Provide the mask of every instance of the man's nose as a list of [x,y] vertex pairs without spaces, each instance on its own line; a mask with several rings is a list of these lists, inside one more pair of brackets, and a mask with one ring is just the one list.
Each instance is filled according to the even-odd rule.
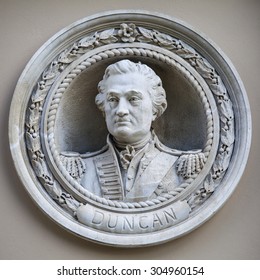
[[121,117],[125,115],[129,114],[128,105],[126,100],[122,98],[122,99],[119,100],[117,108],[116,114]]

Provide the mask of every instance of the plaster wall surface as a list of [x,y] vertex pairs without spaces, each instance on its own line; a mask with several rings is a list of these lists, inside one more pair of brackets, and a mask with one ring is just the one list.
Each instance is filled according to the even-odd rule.
[[[260,189],[259,184],[260,174],[259,170],[260,150],[260,130],[259,121],[260,117],[259,70],[260,54],[259,50],[260,40],[260,2],[256,0],[202,0],[186,1],[176,0],[146,1],[134,0],[130,1],[74,0],[42,0],[38,1],[28,0],[0,0],[0,44],[1,48],[0,57],[1,64],[0,71],[0,125],[1,129],[0,146],[0,219],[1,226],[0,235],[0,259],[260,259]],[[253,134],[250,154],[246,169],[234,193],[224,206],[215,216],[198,229],[185,236],[166,244],[152,247],[132,249],[124,249],[108,247],[95,244],[79,238],[67,232],[52,221],[40,211],[27,194],[17,175],[12,162],[8,140],[8,117],[10,104],[16,83],[27,62],[41,45],[62,28],[81,18],[97,13],[114,9],[143,9],[163,13],[177,18],[186,22],[212,39],[224,52],[230,59],[239,73],[247,92],[251,109],[253,124]]]

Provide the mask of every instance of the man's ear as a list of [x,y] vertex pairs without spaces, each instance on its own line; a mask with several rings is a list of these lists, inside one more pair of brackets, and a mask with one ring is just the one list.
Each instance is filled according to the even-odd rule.
[[154,112],[153,115],[152,121],[156,121],[155,120],[157,117],[157,112]]

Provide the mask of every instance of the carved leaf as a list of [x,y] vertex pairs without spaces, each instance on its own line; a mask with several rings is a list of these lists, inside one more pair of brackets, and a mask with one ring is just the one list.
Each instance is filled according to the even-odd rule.
[[179,56],[187,60],[196,58],[195,55],[188,50],[184,49],[178,49],[176,52]]
[[227,169],[229,165],[231,154],[232,153],[228,154],[224,153],[222,154],[218,154],[218,155],[215,162],[214,169],[215,171],[220,170],[223,172],[223,171],[227,170]]
[[221,111],[226,118],[230,120],[234,118],[233,110],[232,109],[232,105],[230,101],[229,100],[227,101],[223,101],[220,106]]
[[224,157],[223,156],[222,165],[224,171],[227,170],[230,162],[231,153],[229,154]]
[[222,84],[212,84],[212,80],[210,77],[210,86],[213,93],[215,95],[219,97],[224,100],[226,100],[225,93],[225,88],[220,85]]
[[42,90],[38,88],[36,92],[32,97],[32,102],[34,103],[43,101],[47,95],[49,87],[46,87]]
[[183,42],[181,42],[181,44],[183,48],[178,49],[176,52],[177,54],[185,59],[197,58],[195,50],[191,47]]
[[116,37],[112,36],[106,39],[102,39],[101,41],[106,44],[113,43],[117,42],[118,40]]
[[[147,28],[138,27],[139,32],[142,34],[145,39],[149,39],[150,42],[153,38],[153,31],[146,29]],[[143,37],[138,37],[140,38],[138,40],[141,38]]]
[[69,64],[76,59],[77,55],[70,53],[70,51],[66,50],[65,51],[61,53],[58,59],[58,62],[66,64]]
[[229,147],[230,146],[234,143],[234,135],[231,131],[227,130],[229,131],[225,131],[224,129],[222,129],[221,138],[221,142],[225,145]]
[[89,36],[85,37],[79,41],[78,46],[84,48],[92,49],[94,48],[94,44],[97,39],[97,34],[96,36],[97,32],[96,34]]
[[45,71],[44,72],[42,76],[43,78],[43,80],[52,80],[56,75],[56,71],[53,69],[51,68]]
[[43,161],[36,160],[32,160],[32,164],[34,168],[35,174],[38,176],[36,177],[45,178],[46,171],[46,167],[43,163]]
[[152,40],[153,39],[142,36],[138,36],[137,39],[138,41],[144,43],[148,43],[152,41]]
[[114,32],[114,29],[110,29],[108,30],[102,31],[99,36],[100,39],[103,40],[109,39],[109,38],[113,36]]
[[35,152],[40,150],[41,144],[40,146],[40,141],[39,136],[38,136],[34,138],[32,136],[30,133],[26,132],[26,138],[27,142],[26,140],[27,147],[30,151]]
[[39,121],[40,117],[39,110],[36,106],[34,109],[30,109],[30,111],[28,112],[30,112],[27,116],[27,118],[26,123],[27,127],[31,128],[35,126],[38,126]]
[[59,185],[56,181],[51,181],[49,182],[45,182],[44,186],[46,190],[50,195],[53,199],[58,199],[62,194],[62,190]]
[[206,60],[201,57],[198,59],[198,66],[204,70],[206,72],[211,72],[211,73],[213,72],[213,68],[212,67]]
[[212,178],[212,174],[210,173],[207,177],[204,183],[204,187],[207,193],[210,193],[214,191],[215,189],[214,182]]
[[[223,93],[226,94],[227,92],[226,88],[222,80],[220,78],[218,81],[219,90]],[[229,100],[227,96],[224,95],[224,100]]]
[[196,61],[198,67],[197,71],[204,77],[211,78],[212,72],[213,74],[213,69],[209,63],[202,58],[197,58]]
[[79,202],[77,201],[72,197],[71,196],[69,197],[66,196],[64,199],[67,206],[67,209],[71,211],[72,211],[73,214],[77,209],[79,206]]
[[153,33],[156,38],[161,46],[165,47],[169,49],[169,48],[173,48],[174,47],[173,45],[174,41],[172,37],[168,35],[162,33],[156,32]]
[[196,195],[193,194],[190,198],[189,197],[188,203],[191,209],[193,209],[201,203],[201,199],[200,194]]

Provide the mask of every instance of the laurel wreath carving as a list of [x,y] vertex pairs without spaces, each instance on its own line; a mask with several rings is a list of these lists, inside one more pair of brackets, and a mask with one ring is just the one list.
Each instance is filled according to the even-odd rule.
[[[220,143],[215,161],[201,188],[194,193],[187,199],[191,208],[194,209],[203,203],[214,191],[224,176],[229,164],[232,153],[234,142],[234,117],[231,103],[226,89],[220,77],[210,63],[191,47],[182,41],[160,32],[131,24],[122,23],[118,28],[111,29],[93,33],[76,42],[69,48],[60,53],[56,58],[45,70],[42,74],[31,96],[31,100],[27,110],[26,119],[26,140],[28,152],[31,162],[33,168],[37,177],[51,197],[64,209],[73,215],[80,204],[80,203],[63,189],[61,185],[57,182],[48,168],[42,151],[40,137],[40,121],[42,113],[42,109],[50,88],[55,81],[68,65],[89,51],[100,46],[118,42],[123,43],[130,43],[137,42],[155,45],[164,48],[173,52],[189,63],[204,79],[211,90],[216,101],[220,119]],[[55,95],[55,100],[52,104],[49,113],[48,128],[51,151],[55,156],[58,156],[54,146],[52,135],[55,121],[55,111],[64,91],[71,81],[86,68],[98,61],[110,57],[121,55],[132,55],[149,56],[168,63],[172,63],[169,58],[153,51],[143,49],[131,48],[120,48],[106,51],[93,56],[74,69],[62,82]],[[111,201],[94,195],[89,193],[90,198],[106,205],[118,208],[125,208],[129,209],[147,207],[156,205],[168,200],[178,195],[193,181],[197,174],[194,174],[180,186],[172,192],[160,196],[150,201],[134,203],[128,203],[117,201]],[[208,112],[207,117],[208,130],[207,133],[207,142],[203,151],[206,158],[209,154],[213,140],[213,124],[212,115]],[[204,106],[206,112],[210,111],[209,105],[198,83],[197,84]],[[67,179],[71,184],[75,180],[69,175]]]

